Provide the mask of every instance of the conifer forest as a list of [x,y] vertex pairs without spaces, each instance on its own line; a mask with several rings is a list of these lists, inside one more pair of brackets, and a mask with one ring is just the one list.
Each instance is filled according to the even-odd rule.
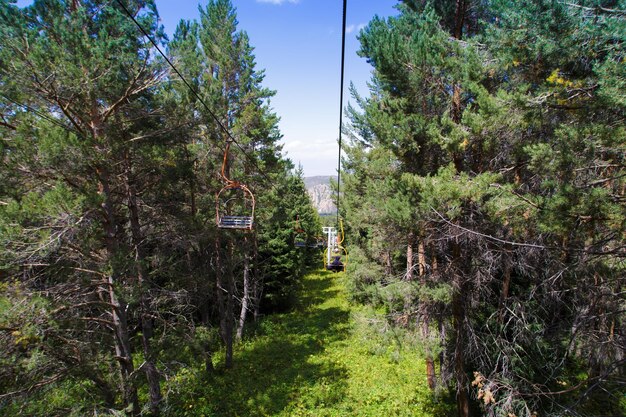
[[[359,53],[373,68],[367,94],[350,87],[340,138],[340,175],[333,185],[338,216],[319,216],[306,191],[303,172],[285,155],[272,90],[254,56],[254,41],[239,24],[232,0],[201,0],[199,19],[180,21],[173,35],[167,36],[159,19],[159,0],[36,0],[22,8],[13,0],[0,0],[0,416],[223,416],[616,417],[626,415],[626,0],[399,0],[395,17],[375,17],[358,33]],[[342,267],[328,264],[331,249]]]

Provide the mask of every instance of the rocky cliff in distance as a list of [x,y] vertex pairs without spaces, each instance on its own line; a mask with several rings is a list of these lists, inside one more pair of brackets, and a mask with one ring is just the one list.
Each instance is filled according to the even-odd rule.
[[328,176],[313,176],[313,177],[304,177],[305,186],[314,206],[320,215],[328,214],[332,214],[336,213],[336,208],[332,200],[332,191],[330,183],[332,177]]

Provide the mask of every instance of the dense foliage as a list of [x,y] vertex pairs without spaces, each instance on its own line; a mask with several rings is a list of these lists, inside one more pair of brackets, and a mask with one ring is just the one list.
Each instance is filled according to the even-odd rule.
[[236,366],[227,373],[216,373],[209,375],[191,371],[179,374],[172,386],[175,398],[167,411],[172,416],[263,416],[290,417],[335,417],[350,416],[373,417],[385,416],[406,417],[447,417],[451,408],[443,403],[434,401],[425,381],[416,381],[415,374],[423,371],[417,344],[401,328],[385,332],[385,319],[368,308],[351,305],[346,298],[343,275],[319,270],[303,278],[295,307],[288,312],[272,314],[254,326],[252,336],[236,346],[234,354]]
[[[303,273],[319,259],[316,251],[293,243],[316,237],[322,224],[306,195],[301,172],[282,156],[277,118],[247,34],[237,29],[236,12],[229,0],[212,0],[200,8],[200,21],[181,21],[170,41],[163,32],[154,0],[38,0],[21,9],[13,1],[0,0],[0,415],[199,415],[203,414],[384,415],[444,414],[455,405],[459,416],[481,415],[503,417],[625,415],[625,366],[626,108],[626,2],[622,0],[482,0],[402,1],[395,18],[375,18],[360,34],[361,54],[374,68],[369,97],[353,93],[340,204],[350,242],[349,295],[367,314],[351,317],[337,282],[323,275],[311,278],[296,309],[254,326],[256,337],[240,344],[250,319],[291,306]],[[256,227],[251,233],[216,228],[215,197],[224,184],[223,175],[249,185],[257,198]],[[410,373],[422,375],[433,396],[426,398],[422,384],[406,385]],[[161,47],[179,72],[173,71],[151,40]],[[423,351],[424,364],[417,366],[416,346]]]
[[[294,248],[294,219],[299,212],[308,231],[320,224],[305,192],[302,176],[281,154],[277,117],[268,104],[273,92],[263,87],[263,71],[257,70],[248,36],[237,29],[235,10],[229,0],[212,0],[202,9],[200,22],[181,21],[170,43],[164,35],[153,0],[37,0],[24,9],[1,0],[0,13],[0,415],[77,415],[125,412],[158,414],[170,401],[170,381],[200,360],[211,373],[214,353],[225,348],[224,366],[231,367],[233,340],[242,337],[247,316],[258,317],[263,298],[274,308],[282,308],[314,255]],[[227,159],[227,175],[249,185],[257,196],[257,226],[253,232],[218,230],[215,224],[215,195],[223,185],[219,175],[227,140],[235,140]],[[127,11],[166,53],[192,88],[188,88],[129,17]]]
[[376,18],[360,33],[361,53],[374,67],[369,98],[353,93],[358,106],[349,109],[351,141],[346,150],[342,211],[351,229],[348,239],[353,245],[350,270],[353,296],[358,301],[384,306],[392,323],[412,330],[423,338],[428,383],[435,392],[454,391],[459,415],[518,416],[559,416],[624,415],[625,318],[624,313],[626,210],[625,200],[626,100],[626,3],[622,1],[470,0],[429,2],[408,0],[399,6],[399,16],[387,19]]

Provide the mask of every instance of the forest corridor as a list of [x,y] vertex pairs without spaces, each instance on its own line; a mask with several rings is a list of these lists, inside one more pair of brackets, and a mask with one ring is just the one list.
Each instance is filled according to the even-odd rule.
[[[398,0],[392,15],[353,18],[370,1],[343,3],[341,79],[343,84],[345,45],[372,68],[362,91],[346,69],[350,98],[344,105],[340,85],[338,141],[321,123],[331,106],[314,104],[339,68],[339,53],[330,62],[320,54],[329,48],[294,43],[292,49],[276,53],[292,36],[282,23],[294,23],[294,34],[309,34],[308,21],[332,40],[319,18],[327,18],[335,1],[201,0],[197,10],[166,30],[166,13],[193,3],[158,0],[0,0],[0,417],[144,417],[213,416],[626,417],[626,0]],[[305,185],[305,166],[289,152],[299,148],[324,163],[338,151],[337,181],[329,181],[336,217],[315,208]],[[268,56],[256,42],[278,28]],[[293,122],[278,105],[282,100],[307,123]],[[238,10],[255,18],[239,28]],[[284,3],[284,18],[265,9]],[[296,134],[286,127],[297,125],[308,135]],[[282,98],[291,92],[301,108]],[[318,271],[323,255],[326,268],[345,272]],[[297,85],[276,83],[282,77]],[[302,94],[304,84],[315,93]]]
[[234,350],[234,365],[232,369],[220,370],[220,358],[217,358],[217,370],[207,383],[193,391],[181,389],[187,399],[180,406],[187,411],[185,415],[253,416],[435,416],[426,384],[424,364],[415,346],[410,347],[399,333],[373,330],[365,321],[375,321],[375,315],[348,303],[343,275],[320,271],[304,276],[294,311],[265,317]]

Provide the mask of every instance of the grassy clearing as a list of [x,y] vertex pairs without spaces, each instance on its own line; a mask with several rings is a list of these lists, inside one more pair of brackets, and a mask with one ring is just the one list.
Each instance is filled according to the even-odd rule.
[[367,321],[376,319],[373,313],[351,308],[346,299],[341,274],[318,272],[308,276],[304,281],[298,305],[292,312],[269,317],[262,321],[247,339],[236,347],[233,370],[220,369],[212,376],[199,380],[193,372],[177,376],[178,391],[181,395],[175,411],[178,415],[201,416],[377,416],[434,416],[445,415],[445,411],[433,403],[425,383],[423,362],[415,348],[399,343],[399,339],[373,330]]

